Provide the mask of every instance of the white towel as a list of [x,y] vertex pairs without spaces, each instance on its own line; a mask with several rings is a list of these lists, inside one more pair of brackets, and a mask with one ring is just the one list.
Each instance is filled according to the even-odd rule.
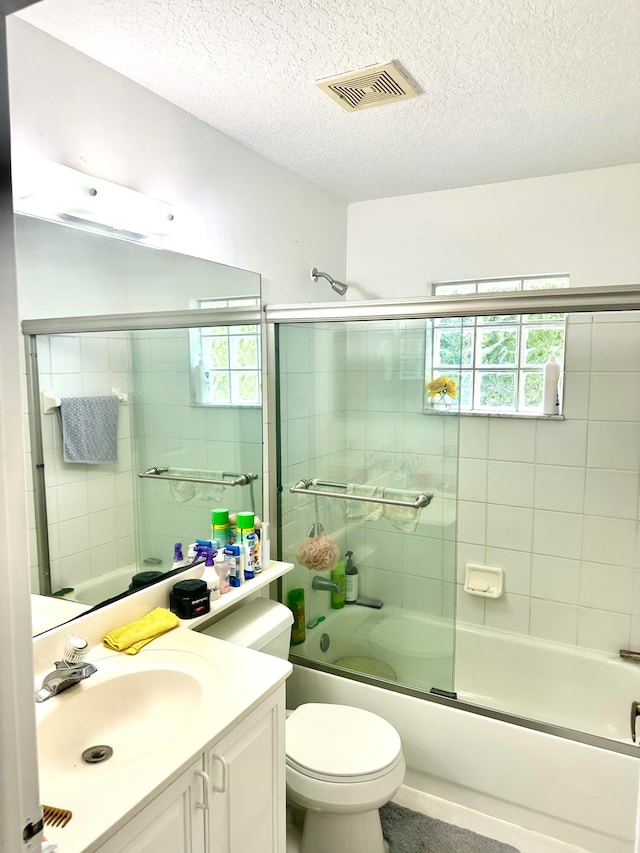
[[[421,508],[384,504],[382,515],[387,520],[397,529],[406,533],[414,533],[419,522]],[[415,491],[409,491],[400,489],[386,488],[384,491],[384,497],[394,500],[413,502],[417,497]]]
[[[197,483],[176,480],[169,481],[171,496],[176,502],[186,502],[195,498],[207,501],[220,501],[225,489],[224,485],[215,484]],[[173,476],[194,477],[204,479],[223,479],[223,471],[213,471],[175,468],[169,468],[167,474]]]
[[117,447],[119,401],[116,395],[107,396],[62,398],[59,413],[63,443],[63,457],[65,462],[91,464],[114,464],[118,462]]
[[[376,521],[381,518],[383,510],[383,506],[379,503],[367,501],[353,501],[347,501],[346,515],[347,520],[356,521]],[[361,496],[370,498],[383,496],[383,491],[381,487],[365,485],[347,484],[347,494]]]

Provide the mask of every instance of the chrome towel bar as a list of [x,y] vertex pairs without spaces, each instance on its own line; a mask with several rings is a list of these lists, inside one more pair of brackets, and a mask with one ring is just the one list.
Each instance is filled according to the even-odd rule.
[[347,490],[349,484],[330,482],[317,479],[310,480],[302,479],[288,490],[292,493],[307,493],[315,496],[334,497],[341,499],[406,507],[418,509],[428,506],[433,499],[433,493],[416,493],[415,501],[407,501],[375,496],[367,496],[345,493],[318,490],[316,486]]
[[251,484],[258,479],[258,475],[253,473],[248,473],[240,474],[223,472],[223,478],[234,478],[232,479],[222,479],[178,476],[168,474],[169,468],[152,467],[142,472],[137,473],[139,478],[145,478],[196,483],[230,486],[245,486]]

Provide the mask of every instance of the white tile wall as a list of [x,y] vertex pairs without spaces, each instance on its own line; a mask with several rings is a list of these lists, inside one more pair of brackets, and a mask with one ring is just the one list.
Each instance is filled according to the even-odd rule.
[[[136,408],[134,421],[137,471],[153,466],[224,472],[262,472],[262,412],[254,408],[199,407],[192,404],[189,340],[187,330],[159,330],[135,333],[132,343],[132,364],[136,381]],[[232,511],[251,510],[248,487],[212,487],[205,490],[205,494],[183,502],[167,481],[136,480],[139,492],[139,515],[140,559],[153,558],[162,560],[161,569],[170,568],[175,541],[186,544],[211,535],[211,510],[219,505],[227,507]],[[306,377],[300,372],[301,381],[290,386],[289,393],[296,406],[302,398],[302,412],[288,426],[287,443],[296,459],[306,460],[310,444],[309,393],[302,395]],[[119,553],[130,554],[134,535],[134,524],[118,510],[116,520],[120,544]],[[294,357],[299,360],[301,353],[308,352],[308,340],[303,336],[296,336]],[[261,512],[262,482],[262,477],[254,485],[254,494]],[[116,482],[116,490],[126,490],[126,484]]]
[[[639,641],[638,619],[640,580],[638,557],[638,505],[640,490],[640,316],[629,313],[622,315],[582,315],[569,318],[564,385],[564,421],[460,418],[460,511],[458,517],[458,619],[618,654],[618,649]],[[506,595],[501,599],[481,603],[461,590],[465,562],[486,563],[504,568]],[[482,507],[486,505],[486,530],[483,538]]]
[[[628,313],[618,322],[609,315],[578,315],[569,319],[563,421],[479,418],[459,418],[459,465],[454,457],[458,445],[444,434],[454,418],[425,417],[420,413],[421,379],[396,374],[396,390],[388,385],[388,359],[399,352],[399,329],[350,327],[346,344],[348,371],[337,361],[327,365],[309,328],[296,330],[283,347],[285,380],[283,394],[285,483],[300,476],[324,476],[331,466],[353,482],[374,472],[382,483],[412,455],[416,478],[421,471],[427,484],[447,495],[422,515],[430,522],[411,536],[397,535],[381,522],[357,530],[350,526],[348,536],[359,566],[361,591],[398,605],[423,607],[426,612],[446,611],[446,579],[454,574],[453,558],[444,549],[456,542],[457,619],[614,653],[632,640],[632,618],[640,608],[637,532],[640,464],[640,319]],[[505,596],[496,600],[464,594],[462,587],[465,562],[500,566],[505,572]],[[326,417],[315,420],[312,405],[307,408],[306,375],[313,367],[312,355],[322,362],[325,380],[331,379],[345,399],[330,410],[327,387],[320,392]],[[296,545],[313,518],[313,503],[285,495],[287,556],[295,557]],[[345,449],[335,445],[333,454],[318,452],[318,434],[346,430]],[[336,506],[323,507],[343,548],[344,520]],[[290,581],[309,588],[312,573],[302,569]],[[442,596],[433,586],[442,578]],[[444,462],[452,452],[452,471]]]
[[[130,542],[134,516],[133,489],[133,464],[131,446],[131,405],[122,405],[119,411],[118,438],[118,463],[112,466],[71,464],[63,462],[59,422],[57,414],[41,415],[45,464],[46,492],[53,590],[74,585],[101,573],[132,563],[136,556]],[[108,394],[113,386],[125,392],[132,390],[128,341],[123,334],[100,334],[87,335],[38,336],[38,360],[41,390],[51,389],[58,397],[82,395],[90,396]],[[33,589],[38,589],[34,518],[31,513],[30,549]],[[116,518],[121,518],[121,526],[116,525]],[[32,491],[28,504],[33,505]]]
[[[456,418],[449,425],[441,418],[423,416],[425,324],[374,323],[364,329],[359,325],[322,327],[286,328],[281,335],[281,438],[284,522],[283,531],[284,557],[295,561],[297,550],[314,518],[314,500],[288,493],[287,486],[302,476],[349,483],[371,483],[415,490],[431,490],[438,495],[430,508],[423,510],[415,534],[402,533],[387,520],[345,523],[345,501],[318,499],[320,519],[343,553],[349,548],[359,569],[359,593],[419,612],[453,618],[458,427]],[[468,460],[465,483],[465,510],[469,518],[477,513],[475,536],[485,541],[486,460]],[[329,608],[329,593],[311,590],[312,573],[303,566],[286,577],[285,588],[305,587],[308,612],[318,615]],[[481,423],[474,440],[479,455],[486,456],[487,426]]]

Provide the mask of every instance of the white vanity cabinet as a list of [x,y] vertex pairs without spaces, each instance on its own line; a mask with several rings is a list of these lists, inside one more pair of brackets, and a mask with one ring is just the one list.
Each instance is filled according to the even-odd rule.
[[201,769],[202,763],[199,757],[188,769],[105,843],[99,847],[97,853],[205,853],[205,827],[202,807],[206,796],[204,775]]
[[157,797],[98,849],[96,853],[284,853],[286,846],[285,811],[285,695],[283,685],[237,723],[229,732],[217,741]]
[[206,756],[206,769],[210,782],[207,828],[207,853],[284,853],[286,846],[285,811],[285,719],[284,686],[279,691],[259,706],[210,749]]

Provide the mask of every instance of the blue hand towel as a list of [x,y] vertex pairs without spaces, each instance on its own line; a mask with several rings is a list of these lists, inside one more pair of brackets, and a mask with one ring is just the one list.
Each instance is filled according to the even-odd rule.
[[60,417],[63,442],[63,457],[65,462],[92,464],[113,464],[117,462],[117,446],[119,399],[114,395],[107,396],[62,398],[60,408]]

